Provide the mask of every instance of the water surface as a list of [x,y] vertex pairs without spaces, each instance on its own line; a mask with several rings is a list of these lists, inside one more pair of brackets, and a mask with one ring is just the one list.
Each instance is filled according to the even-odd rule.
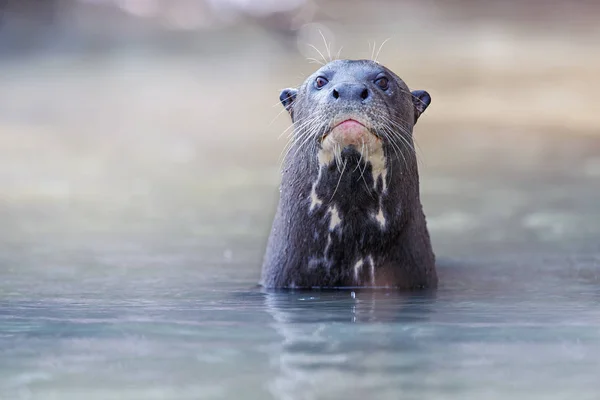
[[[0,385],[2,398],[77,399],[177,399],[218,398],[291,399],[350,398],[495,398],[560,399],[572,397],[595,399],[600,390],[600,298],[597,257],[525,259],[520,262],[497,262],[475,265],[447,265],[440,269],[441,289],[425,293],[400,293],[393,291],[346,291],[264,292],[255,287],[255,275],[240,272],[240,266],[222,266],[208,277],[194,269],[192,260],[166,256],[149,248],[136,258],[112,248],[112,254],[129,266],[117,266],[114,260],[102,261],[96,256],[75,258],[60,269],[44,273],[39,267],[2,274],[0,312]],[[190,248],[187,254],[199,254]]]

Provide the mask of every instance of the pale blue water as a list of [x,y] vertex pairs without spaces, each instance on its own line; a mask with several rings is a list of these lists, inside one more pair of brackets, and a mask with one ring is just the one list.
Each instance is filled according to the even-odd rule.
[[522,253],[515,258],[490,253],[485,262],[440,263],[441,288],[428,293],[400,293],[393,291],[353,291],[264,292],[255,287],[258,269],[244,265],[243,258],[254,258],[253,251],[244,252],[210,269],[201,249],[165,238],[162,246],[142,241],[136,246],[113,243],[57,251],[44,246],[37,247],[37,255],[13,246],[13,258],[3,251],[0,290],[0,399],[311,399],[416,398],[462,399],[466,398],[597,399],[600,392],[600,282],[598,254],[569,257],[549,251],[543,257]]

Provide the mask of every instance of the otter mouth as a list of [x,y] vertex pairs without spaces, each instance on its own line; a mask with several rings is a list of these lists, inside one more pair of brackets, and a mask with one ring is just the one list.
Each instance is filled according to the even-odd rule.
[[340,118],[332,124],[332,127],[322,136],[321,141],[322,142],[329,138],[338,144],[347,145],[361,145],[362,143],[369,142],[375,139],[379,139],[377,135],[368,127],[366,123],[354,117]]
[[359,128],[357,127],[362,127],[362,129],[367,129],[365,125],[359,121],[355,119],[351,118],[348,118],[336,124],[332,129],[332,130],[337,128],[339,127],[343,127],[348,129]]

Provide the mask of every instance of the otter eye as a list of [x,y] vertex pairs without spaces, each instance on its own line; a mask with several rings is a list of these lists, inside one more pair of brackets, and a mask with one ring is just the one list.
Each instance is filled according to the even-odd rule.
[[385,77],[380,77],[382,78],[378,78],[375,82],[376,85],[383,90],[387,90],[388,88],[389,82],[387,78]]
[[320,76],[316,78],[315,83],[316,88],[319,89],[326,85],[328,82],[329,81],[325,78],[321,76]]

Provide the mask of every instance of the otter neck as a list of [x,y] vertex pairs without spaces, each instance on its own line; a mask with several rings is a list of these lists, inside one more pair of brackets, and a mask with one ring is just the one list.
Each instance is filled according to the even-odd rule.
[[353,201],[360,200],[361,204],[377,202],[378,197],[386,195],[388,186],[388,164],[382,147],[368,155],[360,152],[351,146],[337,152],[337,153],[323,149],[319,150],[312,166],[317,171],[310,174],[316,177],[312,183],[310,198],[311,202],[310,206],[311,210],[322,204],[334,203],[344,203],[349,207]]

